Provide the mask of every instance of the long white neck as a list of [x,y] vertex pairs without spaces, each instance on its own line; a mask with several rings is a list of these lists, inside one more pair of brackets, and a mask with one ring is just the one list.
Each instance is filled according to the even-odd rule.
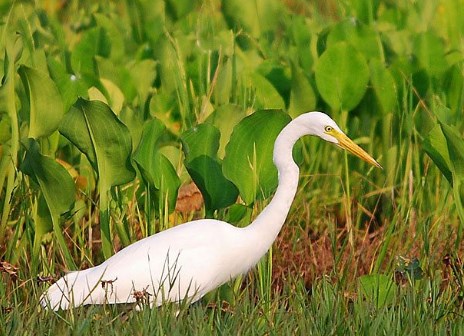
[[304,135],[308,134],[308,128],[303,128],[301,122],[296,118],[287,125],[280,133],[275,141],[273,159],[278,171],[278,186],[275,194],[272,200],[267,206],[250,225],[243,229],[253,244],[253,256],[258,260],[266,253],[273,243],[281,229],[285,221],[296,193],[298,185],[299,173],[299,169],[293,159],[292,152],[293,147],[297,140]]

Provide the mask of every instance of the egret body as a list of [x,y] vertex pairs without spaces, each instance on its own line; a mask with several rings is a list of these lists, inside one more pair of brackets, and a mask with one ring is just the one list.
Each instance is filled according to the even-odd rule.
[[304,135],[314,135],[345,149],[371,164],[380,167],[376,161],[346,136],[329,116],[320,112],[309,112],[299,116],[289,123],[280,133],[275,141],[273,159],[278,171],[278,187],[272,200],[250,225],[244,228],[235,227],[225,222],[211,219],[195,220],[166,230],[141,240],[123,249],[99,265],[88,269],[69,273],[61,278],[44,293],[40,300],[42,306],[53,310],[64,309],[91,304],[108,304],[137,302],[141,300],[155,307],[165,302],[178,302],[185,299],[194,302],[215,288],[252,268],[269,249],[274,241],[285,221],[297,190],[299,174],[299,169],[292,157],[292,149],[297,140]]

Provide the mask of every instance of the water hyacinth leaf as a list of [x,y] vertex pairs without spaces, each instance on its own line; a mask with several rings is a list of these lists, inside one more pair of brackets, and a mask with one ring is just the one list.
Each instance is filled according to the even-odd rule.
[[[26,154],[24,160],[20,166],[20,170],[31,178],[39,187],[41,193],[46,202],[51,219],[53,229],[68,266],[75,266],[64,239],[59,222],[60,215],[68,211],[71,207],[75,199],[75,195],[76,191],[74,182],[66,169],[52,158],[45,156],[40,153],[38,144],[34,139],[30,138],[23,143],[26,149]],[[40,220],[37,224],[41,226],[36,229],[39,236],[47,231],[47,217],[42,204],[40,210]]]
[[111,49],[111,42],[105,29],[101,27],[95,27],[83,33],[82,39],[77,44],[71,54],[71,65],[74,72],[79,74],[94,75],[96,74],[96,67],[95,56],[109,57]]
[[29,111],[30,116],[29,125],[29,137],[37,139],[48,136],[57,130],[60,122],[64,114],[64,108],[58,88],[50,77],[44,72],[22,65],[18,71],[29,99],[30,108]]
[[272,0],[259,0],[251,1],[230,0],[226,1],[222,1],[223,11],[225,17],[230,27],[236,30],[240,28],[250,33],[250,35],[257,38],[263,33],[267,31],[273,30],[278,26],[281,15],[284,9],[280,1]]
[[0,113],[0,145],[4,145],[7,141],[11,139],[11,122],[9,116],[6,114]]
[[87,157],[98,176],[98,187],[100,195],[100,227],[102,235],[102,244],[104,256],[108,258],[112,253],[112,249],[110,229],[109,198],[109,192],[111,187],[120,185],[132,181],[135,176],[135,171],[131,164],[130,157],[132,150],[132,145],[130,133],[127,127],[122,123],[105,103],[98,101],[90,101],[79,98],[64,117],[59,129],[60,133],[76,146]]
[[149,59],[145,59],[128,65],[128,69],[130,73],[132,81],[134,84],[139,98],[140,104],[144,104],[147,99],[152,86],[155,79],[157,75],[156,70],[156,61]]
[[317,87],[322,97],[331,107],[335,111],[342,110],[352,110],[362,99],[366,91],[369,78],[369,69],[364,57],[346,42],[341,42],[328,47],[326,51],[322,54],[316,66],[315,73]]
[[457,130],[445,124],[440,124],[446,141],[450,160],[452,166],[450,167],[455,177],[460,180],[464,180],[464,139]]
[[42,192],[38,197],[36,201],[34,212],[34,227],[35,235],[34,244],[37,249],[39,245],[44,234],[53,231],[53,223],[51,213],[46,201]]
[[245,79],[245,86],[254,92],[255,100],[255,106],[259,108],[276,109],[285,109],[285,102],[276,89],[265,77],[256,72],[248,75]]
[[395,81],[391,73],[385,66],[382,62],[374,59],[372,59],[369,64],[370,74],[370,80],[376,97],[381,109],[380,109],[384,114],[393,112],[396,106],[397,93],[396,90]]
[[177,196],[177,192],[180,185],[180,180],[171,162],[162,154],[158,151],[158,141],[165,131],[165,126],[157,119],[153,119],[145,124],[140,142],[134,154],[133,159],[142,175],[144,182],[154,190],[155,201],[158,206],[155,210],[160,210],[164,209],[164,205],[167,204],[169,213],[173,211],[175,207]]
[[301,68],[296,65],[292,63],[292,80],[290,102],[288,112],[293,118],[304,112],[311,111],[315,109],[316,105],[316,96],[312,87],[308,79],[303,72]]
[[211,124],[203,123],[183,133],[181,138],[185,155],[185,165],[191,177],[201,192],[203,196],[208,217],[212,215],[212,211],[226,207],[234,203],[238,195],[238,191],[234,184],[225,177],[222,171],[222,161],[217,158],[217,152],[219,147],[220,135],[218,129]]
[[369,275],[365,275],[360,277],[358,281],[360,294],[378,309],[386,306],[387,305],[392,304],[396,296],[397,286],[390,277],[385,275],[379,274],[373,274]]
[[245,118],[235,127],[230,140],[226,148],[226,154],[223,163],[223,167],[224,175],[238,187],[241,197],[246,204],[252,204],[257,197],[264,198],[270,196],[277,186],[277,170],[272,162],[274,142],[278,134],[291,119],[289,115],[279,110],[260,110]]
[[445,56],[445,49],[443,41],[436,35],[431,32],[426,32],[418,35],[414,41],[413,49],[418,60],[420,65],[426,70],[429,75],[436,76],[441,74],[448,69],[448,65]]
[[132,149],[131,137],[128,129],[116,116],[105,103],[98,101],[88,101],[80,97],[64,117],[59,129],[60,133],[75,145],[81,152],[85,154],[105,186],[111,187],[123,184],[131,181],[135,176],[135,172],[130,161],[130,156]]
[[20,167],[21,171],[32,179],[40,188],[47,202],[49,208],[52,215],[60,215],[69,210],[75,199],[75,185],[70,175],[66,169],[52,158],[42,155],[39,150],[39,145],[35,140],[30,138],[23,143],[26,148],[26,155]]
[[355,19],[351,18],[338,23],[334,26],[327,37],[327,45],[329,46],[345,41],[354,47],[358,51],[364,55],[366,59],[370,60],[375,59],[379,60],[382,59],[383,55],[380,38],[377,32],[370,26],[366,25]]
[[227,56],[232,56],[234,52],[234,44],[235,40],[233,30],[231,29],[227,29],[227,25],[222,15],[216,15],[216,7],[212,4],[202,6],[198,13],[197,29],[198,45],[204,51],[220,50]]
[[83,96],[87,96],[87,91],[88,87],[84,80],[80,77],[73,74],[68,73],[66,66],[60,63],[54,59],[50,57],[48,60],[48,67],[50,74],[56,85],[61,95],[62,100],[64,108],[63,107],[64,111],[68,111],[70,107],[74,104],[78,97]]
[[219,158],[223,159],[225,154],[225,148],[229,140],[234,128],[245,116],[245,110],[240,106],[231,104],[227,104],[218,107],[205,121],[205,123],[210,123],[214,125],[220,132],[220,139],[218,153]]
[[448,151],[447,142],[441,127],[437,123],[434,127],[425,138],[422,144],[425,151],[430,157],[434,162],[451,185],[453,184],[453,180],[451,163],[450,158]]
[[313,65],[314,61],[312,53],[309,51],[311,43],[312,35],[311,30],[306,21],[303,17],[296,16],[291,18],[290,27],[291,35],[296,45],[296,49],[298,54],[298,62],[303,69],[308,72],[312,72]]
[[274,60],[264,60],[257,68],[258,72],[266,78],[278,92],[281,97],[282,97],[286,104],[288,104],[290,97],[292,82],[292,75],[291,70],[289,66],[283,65],[279,62]]

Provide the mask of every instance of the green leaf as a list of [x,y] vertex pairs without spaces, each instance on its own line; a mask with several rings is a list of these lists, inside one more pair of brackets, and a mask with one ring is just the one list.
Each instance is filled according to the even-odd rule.
[[204,199],[207,212],[210,216],[212,211],[229,206],[235,202],[238,195],[237,189],[233,183],[224,177],[222,170],[222,163],[217,157],[217,153],[219,146],[220,134],[217,128],[210,124],[205,123],[197,126],[183,133],[181,137],[185,155],[185,165],[190,175],[202,193]]
[[237,31],[241,28],[252,36],[254,37],[258,37],[263,33],[270,30],[274,30],[278,26],[280,18],[284,10],[281,2],[274,0],[258,0],[250,1],[233,0],[221,1],[224,15],[230,27]]
[[96,75],[96,70],[95,56],[109,57],[111,49],[111,42],[105,29],[101,27],[96,27],[84,32],[82,38],[75,47],[71,55],[71,65],[74,72],[79,74]]
[[11,121],[8,115],[3,113],[0,113],[0,145],[4,145],[7,141],[11,139]]
[[292,63],[292,80],[290,102],[288,112],[293,118],[305,112],[311,111],[315,109],[316,105],[316,97],[313,89],[307,77],[304,75],[303,70],[296,65]]
[[366,300],[367,300],[372,304],[378,309],[386,306],[392,304],[394,299],[396,295],[397,287],[396,285],[389,276],[378,274],[373,274],[369,275],[365,275],[360,277],[358,281],[359,285],[359,290]]
[[238,187],[241,197],[246,204],[252,204],[257,197],[264,198],[268,197],[275,189],[277,185],[277,170],[272,162],[274,144],[276,137],[287,123],[291,120],[290,116],[279,110],[260,110],[245,118],[235,127],[230,140],[226,148],[226,154],[223,163],[223,167],[224,175]]
[[322,97],[331,107],[335,111],[342,110],[352,110],[362,99],[366,91],[369,78],[369,69],[364,57],[351,46],[345,42],[341,42],[329,47],[321,56],[316,66],[315,73],[317,87]]
[[395,83],[394,79],[390,71],[386,68],[382,62],[374,59],[372,59],[369,65],[370,73],[370,80],[376,97],[381,107],[381,111],[385,114],[393,112],[396,107],[397,101],[397,95]]
[[464,139],[457,130],[445,124],[440,123],[441,128],[446,139],[450,162],[451,162],[451,169],[455,177],[460,180],[464,180]]
[[256,70],[262,75],[274,86],[287,105],[290,99],[290,94],[292,87],[292,75],[290,67],[286,65],[284,66],[279,62],[274,60],[268,59],[259,64]]
[[352,45],[356,50],[363,54],[365,58],[370,60],[374,59],[381,60],[383,57],[382,45],[378,33],[370,26],[364,24],[355,19],[350,18],[335,25],[332,29],[327,38],[327,45],[330,46],[345,41]]
[[156,62],[150,59],[145,59],[132,64],[128,65],[128,69],[131,75],[132,80],[137,90],[139,98],[140,104],[145,103],[150,91],[157,74],[156,71]]
[[210,123],[214,125],[220,132],[220,143],[218,153],[219,158],[224,158],[225,152],[225,148],[230,139],[232,133],[234,128],[246,115],[244,110],[240,106],[231,104],[219,106],[205,121],[205,123]]
[[177,192],[180,186],[180,180],[171,162],[162,154],[158,151],[158,142],[160,138],[165,132],[165,126],[157,119],[152,119],[144,125],[141,141],[134,154],[134,160],[143,177],[144,182],[149,186],[155,189],[154,195],[155,197],[156,210],[163,211],[165,203],[167,204],[169,213],[173,211],[175,207],[177,198]]
[[[26,154],[24,160],[20,166],[20,170],[31,178],[39,187],[48,208],[55,235],[69,267],[75,267],[74,263],[66,244],[59,224],[60,215],[68,211],[71,207],[75,199],[75,184],[67,170],[53,159],[45,156],[40,153],[38,143],[33,139],[29,138],[24,143],[26,150]],[[39,198],[38,221],[36,231],[38,241],[40,235],[46,232],[49,224],[47,211],[43,207],[43,200]]]
[[225,104],[229,102],[233,96],[232,94],[233,90],[233,62],[232,58],[228,58],[221,66],[221,70],[218,75],[212,98],[214,99],[215,104],[219,106]]
[[35,139],[48,136],[57,130],[60,122],[64,114],[64,109],[60,94],[55,84],[47,74],[41,71],[22,65],[18,71],[21,77],[24,86],[28,95],[30,106],[29,137]]
[[72,74],[68,73],[65,66],[54,59],[50,57],[48,60],[48,66],[50,73],[50,75],[55,82],[59,91],[60,92],[64,107],[64,111],[68,111],[71,106],[75,103],[78,97],[87,95],[88,85],[82,77]]
[[98,101],[90,101],[79,98],[64,117],[60,127],[60,133],[76,146],[87,157],[98,176],[98,185],[100,197],[100,225],[104,257],[108,258],[112,253],[110,226],[109,201],[109,192],[111,187],[123,184],[132,181],[135,176],[135,171],[131,164],[130,157],[132,150],[132,145],[130,133],[127,127],[122,123],[105,103]]
[[414,41],[413,49],[418,60],[420,65],[426,70],[429,75],[436,76],[442,74],[448,67],[445,56],[445,49],[443,41],[437,36],[431,32],[427,32],[420,34],[419,33]]
[[308,51],[308,46],[311,46],[311,41],[313,37],[313,33],[308,22],[305,17],[301,16],[292,16],[291,20],[289,23],[289,29],[296,48],[298,59],[298,64],[307,72],[312,73],[314,60],[312,53]]
[[130,156],[132,149],[131,137],[128,128],[122,123],[105,103],[98,101],[89,101],[81,98],[80,97],[63,119],[59,131],[63,135],[85,154],[105,186],[109,187],[123,184],[132,181],[135,176],[135,172],[130,161]]
[[453,180],[451,163],[450,158],[448,151],[447,142],[441,127],[437,124],[430,132],[424,140],[422,144],[424,149],[437,166],[448,181],[453,186]]
[[254,92],[255,98],[256,100],[255,105],[257,108],[276,109],[285,109],[285,102],[276,89],[266,78],[258,73],[251,73],[246,79],[245,86]]
[[32,139],[27,139],[24,144],[26,148],[26,155],[20,167],[21,171],[30,177],[40,188],[47,202],[49,208],[52,215],[60,215],[69,210],[75,198],[75,185],[70,175],[66,169],[52,158],[44,156],[40,153],[38,143]]

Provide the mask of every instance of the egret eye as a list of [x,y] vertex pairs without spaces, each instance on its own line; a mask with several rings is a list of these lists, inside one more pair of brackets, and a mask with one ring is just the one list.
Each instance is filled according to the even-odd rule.
[[325,128],[325,132],[327,132],[327,133],[332,131],[334,129],[330,126],[326,126]]

